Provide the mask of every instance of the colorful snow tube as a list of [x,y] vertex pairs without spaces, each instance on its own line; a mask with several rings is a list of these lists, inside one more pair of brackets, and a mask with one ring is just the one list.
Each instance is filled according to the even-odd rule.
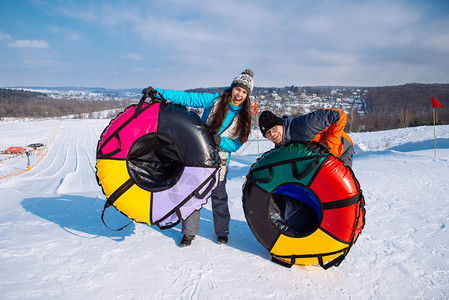
[[97,180],[107,199],[102,215],[103,223],[105,209],[112,205],[132,220],[158,226],[163,229],[174,226],[197,210],[201,209],[218,183],[220,158],[211,134],[205,125],[195,113],[187,111],[184,107],[165,103],[155,102],[147,103],[144,96],[138,105],[131,105],[110,122],[102,134],[97,146]]
[[250,227],[256,238],[270,253],[273,261],[289,267],[295,264],[304,265],[319,265],[326,269],[332,266],[338,266],[343,260],[356,240],[364,225],[365,221],[364,199],[358,182],[350,168],[345,165],[331,154],[320,155],[310,151],[302,144],[290,144],[267,152],[252,165],[244,185],[242,199],[245,216]]

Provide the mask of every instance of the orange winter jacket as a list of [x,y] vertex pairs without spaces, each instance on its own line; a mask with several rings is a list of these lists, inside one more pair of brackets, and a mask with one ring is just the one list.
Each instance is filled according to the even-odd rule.
[[330,147],[330,153],[331,153],[338,157],[344,152],[344,144],[342,138],[347,139],[352,146],[354,144],[349,136],[344,130],[345,124],[346,126],[347,116],[343,110],[331,109],[340,113],[340,117],[338,121],[332,124],[325,129],[318,133],[311,141],[323,142]]

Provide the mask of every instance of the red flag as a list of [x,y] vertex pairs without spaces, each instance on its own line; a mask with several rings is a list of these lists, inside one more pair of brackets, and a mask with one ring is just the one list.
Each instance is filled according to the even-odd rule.
[[432,107],[443,107],[439,102],[438,100],[433,97],[431,97],[432,99]]
[[254,105],[254,114],[257,114],[258,113],[257,102],[257,98],[255,98]]

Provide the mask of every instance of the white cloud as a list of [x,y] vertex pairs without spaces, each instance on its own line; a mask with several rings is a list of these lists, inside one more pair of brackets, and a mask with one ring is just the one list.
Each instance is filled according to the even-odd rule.
[[4,33],[4,32],[0,30],[0,40],[11,40],[12,38],[10,34]]
[[81,35],[79,32],[69,29],[63,28],[56,26],[51,25],[51,26],[48,27],[49,31],[59,35],[63,37],[64,39],[69,41],[76,42],[80,40],[81,39]]
[[140,55],[136,53],[129,53],[125,55],[125,59],[126,58],[137,61],[142,61],[144,60],[143,56]]
[[28,68],[32,68],[49,67],[61,66],[60,62],[50,57],[23,57],[21,61],[24,67]]
[[49,44],[44,40],[39,40],[33,39],[35,40],[17,40],[9,43],[9,46],[13,48],[21,48],[44,49],[49,48]]

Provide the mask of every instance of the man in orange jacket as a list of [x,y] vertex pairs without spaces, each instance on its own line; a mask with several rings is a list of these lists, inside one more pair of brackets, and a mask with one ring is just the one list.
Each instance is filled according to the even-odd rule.
[[347,120],[346,114],[343,110],[335,109],[320,109],[313,112],[294,118],[290,116],[278,117],[268,110],[262,112],[259,118],[259,127],[264,137],[275,143],[276,147],[292,142],[307,143],[307,147],[311,150],[323,153],[328,152],[339,158],[346,166],[352,167],[352,158],[354,150],[351,138],[343,131]]

